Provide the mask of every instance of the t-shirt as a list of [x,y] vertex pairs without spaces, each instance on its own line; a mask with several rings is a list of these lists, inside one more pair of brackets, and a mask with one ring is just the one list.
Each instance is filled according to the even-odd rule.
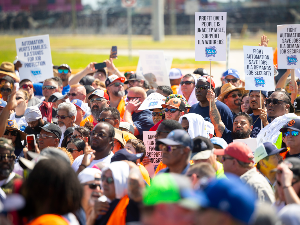
[[86,122],[90,122],[93,123],[94,126],[97,125],[97,121],[94,122],[94,119],[92,115],[89,115],[89,116],[85,118],[85,119],[80,122],[80,126],[84,126]]
[[154,126],[153,120],[152,118],[152,114],[150,110],[147,109],[140,112],[132,114],[132,120],[134,124],[138,130],[139,131],[139,135],[137,136],[136,137],[141,140],[143,140],[143,131],[149,131],[152,126]]
[[[43,83],[33,83],[34,91],[34,95],[42,96],[43,95],[42,93],[42,89]],[[68,85],[64,87],[63,88],[62,93],[63,95],[67,94],[70,90],[70,86]]]
[[[253,121],[253,127],[250,137],[252,138],[256,138],[261,129],[261,118],[260,120],[259,115],[255,115],[252,113],[253,114],[248,114],[252,117]],[[268,118],[268,122],[271,122],[270,119],[271,118]]]
[[41,103],[42,101],[39,99],[33,96],[28,102],[27,108],[28,107],[35,106]]
[[148,96],[153,93],[154,93],[156,92],[152,89],[150,89],[146,92],[147,96]]
[[[232,131],[233,125],[233,117],[232,113],[227,105],[219,101],[216,101],[216,106],[220,114],[222,122],[223,122],[226,128],[230,131]],[[209,114],[209,106],[205,107],[201,107],[198,102],[197,104],[192,105],[190,110],[189,113],[195,113],[201,115],[206,121],[211,122]],[[226,140],[226,135],[221,137],[228,143],[232,142],[230,140]]]
[[[111,152],[109,155],[101,159],[97,160],[93,160],[89,166],[86,168],[92,168],[93,166],[94,165],[98,163],[99,162],[103,162],[107,164],[107,165],[110,164],[111,160],[111,159],[114,154]],[[81,164],[83,159],[84,155],[81,155],[77,157],[74,161],[72,165],[72,167],[75,171],[76,172]],[[89,154],[89,158],[91,157]]]
[[27,121],[26,123],[25,117],[24,115],[20,116],[17,116],[16,113],[12,113],[10,116],[10,120],[15,120],[18,125],[18,128],[22,131],[26,130],[25,129],[28,125]]
[[64,87],[63,88],[62,93],[63,95],[67,94],[70,90],[70,86],[68,85]]
[[292,155],[291,156],[289,152],[287,152],[286,157],[286,158],[295,157],[300,158],[300,153]]

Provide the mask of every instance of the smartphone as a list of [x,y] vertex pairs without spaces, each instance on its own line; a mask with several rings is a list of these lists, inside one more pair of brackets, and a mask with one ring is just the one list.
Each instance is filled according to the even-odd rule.
[[112,46],[111,51],[110,58],[117,58],[117,46]]
[[31,151],[35,152],[35,146],[36,142],[35,139],[35,135],[27,135],[26,138],[27,143],[28,147],[28,150]]
[[94,64],[95,69],[102,69],[106,67],[106,63],[104,62],[102,63],[100,63]]

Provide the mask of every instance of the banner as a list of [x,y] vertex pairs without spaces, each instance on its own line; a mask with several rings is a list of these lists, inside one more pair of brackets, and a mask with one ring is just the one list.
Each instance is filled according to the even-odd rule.
[[195,61],[226,61],[226,24],[227,12],[196,12],[195,15]]
[[293,69],[300,68],[300,61],[299,63],[300,57],[300,24],[290,24],[288,25],[278,25],[277,28],[277,48],[278,69]]
[[138,109],[139,110],[151,109],[162,108],[162,104],[165,104],[165,101],[166,97],[158,93],[152,93],[146,98]]
[[40,36],[36,36],[21,38],[15,40],[18,59],[21,62],[22,66],[19,70],[20,80],[27,79],[31,80],[34,83],[40,82],[45,80],[45,79],[53,77],[53,70],[51,52],[49,37],[49,35],[42,35]]
[[244,60],[245,82],[245,90],[256,90],[271,91],[275,91],[274,76],[273,53],[272,47],[252,46],[243,46],[244,54]]

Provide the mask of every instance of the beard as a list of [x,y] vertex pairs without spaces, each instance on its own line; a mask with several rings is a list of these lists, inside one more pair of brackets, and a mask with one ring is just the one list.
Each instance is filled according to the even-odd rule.
[[94,105],[91,109],[91,113],[93,117],[97,120],[98,120],[102,111],[104,107],[103,105],[101,108],[97,105]]
[[241,106],[241,101],[242,100],[238,99],[234,101],[234,104],[237,106]]
[[[3,177],[8,178],[10,174],[13,170],[13,168],[11,164],[7,163],[1,163],[0,170],[0,175]],[[8,165],[9,168],[1,168],[5,165]]]
[[112,94],[117,97],[123,97],[125,95],[125,91],[114,91]]
[[[60,126],[59,126],[63,135],[67,128],[66,128],[66,125],[63,125],[62,126],[59,124]],[[60,122],[59,122],[60,123]]]
[[245,132],[241,130],[240,130],[233,132],[232,133],[233,140],[234,139],[244,139],[248,138],[251,133],[251,130],[250,129]]

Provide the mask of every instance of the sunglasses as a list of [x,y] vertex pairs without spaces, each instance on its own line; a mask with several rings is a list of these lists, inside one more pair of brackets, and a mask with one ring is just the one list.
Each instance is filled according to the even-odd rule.
[[91,136],[95,136],[96,135],[98,137],[103,138],[108,137],[106,134],[102,133],[97,133],[94,131],[93,130],[90,134]]
[[236,94],[232,94],[231,96],[227,96],[230,97],[234,98],[238,97],[242,97],[242,94],[240,93]]
[[277,99],[273,98],[275,99],[266,99],[266,105],[269,105],[271,102],[274,106],[275,105],[279,104],[279,102],[285,102],[285,101]]
[[25,84],[21,86],[21,87],[25,89],[29,87],[29,88],[33,88],[33,85],[31,84]]
[[113,183],[114,181],[115,180],[111,177],[107,177],[103,175],[102,174],[101,180],[102,182],[105,181],[109,184]]
[[164,114],[161,112],[152,112],[152,116],[162,116]]
[[94,189],[93,190],[97,188],[98,186],[101,190],[101,185],[99,184],[92,183],[90,184],[85,184],[83,185],[88,185],[90,189]]
[[178,111],[178,109],[172,108],[171,109],[166,108],[165,107],[164,112],[176,113],[174,112]]
[[72,96],[74,97],[82,93],[67,93],[67,94],[69,97]]
[[172,152],[174,150],[179,149],[182,147],[176,146],[171,146],[163,144],[159,144],[158,148],[160,152],[161,151]]
[[42,86],[43,91],[45,89],[50,89],[48,90],[55,89],[57,88],[54,86],[53,86],[45,85],[47,86]]
[[189,81],[181,81],[180,84],[182,85],[186,84],[184,85],[190,85],[195,82]]
[[105,122],[110,119],[114,120],[113,119],[115,118],[100,118],[96,121],[101,122]]
[[66,148],[68,152],[73,153],[75,151],[76,151],[80,152],[81,150],[74,149],[70,148]]
[[61,73],[68,74],[69,72],[69,70],[67,69],[58,69],[58,73],[63,74]]
[[121,86],[119,85],[124,86],[124,83],[120,82],[115,82],[117,83],[114,83],[111,85],[110,86],[114,85],[116,87]]
[[201,90],[205,90],[209,88],[210,87],[206,85],[202,85],[200,86],[196,85],[195,87],[196,91],[197,89]]
[[127,101],[135,100],[136,99],[140,99],[142,97],[127,97]]
[[107,99],[101,98],[95,98],[90,100],[91,103],[96,102],[101,102]]
[[80,135],[71,135],[70,139],[71,137],[71,139],[78,138],[82,138],[82,136]]
[[11,92],[11,89],[9,88],[3,88],[3,86],[0,90],[2,92]]
[[9,135],[10,132],[11,136],[17,136],[18,135],[18,131],[14,130],[5,130],[4,136],[5,135]]
[[230,83],[235,83],[239,80],[237,79],[225,79],[226,83],[232,82]]
[[293,136],[298,136],[299,135],[299,131],[286,131],[285,133],[284,131],[284,136],[286,136],[286,137],[290,135],[291,134]]
[[71,116],[64,116],[56,115],[56,118],[59,119],[65,119]]
[[6,154],[4,155],[0,155],[0,161],[4,161],[6,159],[11,160],[15,160],[16,156],[14,154],[10,155]]
[[42,139],[47,138],[59,138],[56,136],[50,136],[46,134],[37,134],[37,138],[39,139],[40,138],[44,138]]

